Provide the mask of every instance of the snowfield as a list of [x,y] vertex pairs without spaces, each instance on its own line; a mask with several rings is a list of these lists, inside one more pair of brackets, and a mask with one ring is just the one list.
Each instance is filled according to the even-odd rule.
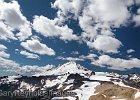
[[136,98],[140,97],[140,92],[139,91],[135,94],[135,98]]
[[95,87],[101,84],[98,82],[89,82],[85,81],[83,85],[78,89],[72,91],[72,92],[76,92],[78,97],[79,97],[79,100],[88,100],[90,96],[95,95],[97,95],[93,92],[95,92]]

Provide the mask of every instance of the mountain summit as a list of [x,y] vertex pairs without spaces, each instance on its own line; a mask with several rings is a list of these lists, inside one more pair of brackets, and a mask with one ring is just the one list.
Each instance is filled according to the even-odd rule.
[[77,74],[82,74],[83,73],[84,74],[93,72],[92,71],[87,69],[87,68],[84,67],[79,64],[75,63],[77,62],[69,61],[71,62],[68,62],[62,65],[58,65],[57,67],[54,67],[48,70],[41,73],[38,73],[32,76],[37,76],[52,75],[61,75],[69,73],[72,74],[79,73]]

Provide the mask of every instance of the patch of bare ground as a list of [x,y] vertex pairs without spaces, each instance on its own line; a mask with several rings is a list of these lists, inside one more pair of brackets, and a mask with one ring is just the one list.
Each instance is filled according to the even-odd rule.
[[140,100],[140,97],[137,98],[133,100]]
[[93,95],[88,99],[91,100],[122,100],[120,99],[127,100],[140,100],[140,98],[134,99],[135,95],[137,91],[137,90],[132,88],[124,87],[117,85],[112,84],[114,83],[109,83],[105,82],[107,83],[102,83],[102,84],[97,86],[95,89],[96,89],[95,93],[99,93],[97,95]]

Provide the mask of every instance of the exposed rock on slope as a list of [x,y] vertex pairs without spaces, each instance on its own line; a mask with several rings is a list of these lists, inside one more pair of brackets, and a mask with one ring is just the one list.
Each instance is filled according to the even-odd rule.
[[111,83],[104,83],[100,85],[95,88],[96,89],[96,93],[99,93],[96,95],[94,95],[89,98],[89,100],[123,100],[121,99],[126,100],[135,100],[134,97],[135,99],[135,95],[137,91],[137,90],[132,88],[124,87],[117,85],[115,85]]

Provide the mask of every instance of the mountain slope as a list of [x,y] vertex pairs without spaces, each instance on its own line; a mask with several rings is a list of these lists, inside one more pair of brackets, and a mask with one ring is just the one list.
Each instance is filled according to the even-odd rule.
[[[96,72],[89,70],[78,64],[74,62],[68,62],[66,63],[58,66],[54,68],[52,68],[41,73],[37,73],[37,74],[31,77],[23,76],[22,75],[10,76],[0,77],[0,100],[140,100],[140,94],[139,90],[140,84],[140,79],[139,75],[136,74],[120,75],[116,73],[100,72]],[[6,93],[8,94],[3,94]]]

